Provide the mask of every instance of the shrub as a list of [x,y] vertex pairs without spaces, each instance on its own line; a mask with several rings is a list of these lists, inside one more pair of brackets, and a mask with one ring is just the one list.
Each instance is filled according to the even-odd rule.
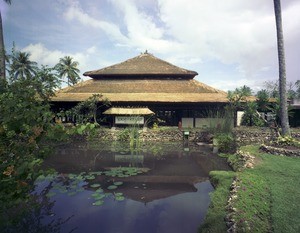
[[117,138],[118,141],[128,141],[130,137],[129,135],[130,133],[128,128],[126,128],[122,130],[118,133]]
[[65,141],[69,139],[69,137],[66,133],[64,125],[63,125],[59,123],[55,124],[50,127],[49,128],[46,134],[46,139],[52,141],[58,142],[63,141]]
[[227,153],[234,153],[236,150],[236,143],[234,138],[232,135],[232,134],[221,133],[214,135],[214,139],[215,145],[213,145],[218,147],[220,152]]
[[293,146],[300,147],[300,141],[298,141],[294,138],[289,136],[286,136],[282,137],[278,137],[276,141],[275,142],[276,145],[287,146]]

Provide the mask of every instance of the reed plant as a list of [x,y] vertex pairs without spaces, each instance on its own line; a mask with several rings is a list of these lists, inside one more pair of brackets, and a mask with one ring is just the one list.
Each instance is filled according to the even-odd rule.
[[209,110],[207,114],[208,124],[207,128],[205,129],[209,132],[213,134],[221,133],[230,134],[232,131],[234,125],[233,122],[233,113],[231,110],[227,109],[225,109],[225,111],[218,111]]

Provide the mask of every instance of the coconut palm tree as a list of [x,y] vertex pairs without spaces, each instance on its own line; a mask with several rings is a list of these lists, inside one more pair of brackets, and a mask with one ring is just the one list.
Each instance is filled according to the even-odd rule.
[[30,61],[29,56],[30,58],[30,53],[17,51],[12,54],[11,59],[10,71],[11,77],[13,80],[22,79],[26,79],[31,78],[36,74],[38,67],[36,62]]
[[284,49],[283,31],[282,28],[281,5],[281,1],[279,0],[273,0],[274,2],[274,8],[276,24],[277,36],[278,57],[279,63],[279,85],[280,107],[280,116],[282,131],[282,135],[285,136],[290,136],[290,132],[288,115],[287,104],[286,78],[285,54]]
[[[5,79],[5,51],[4,46],[3,31],[2,22],[1,9],[0,12],[0,54],[1,52],[0,57],[0,79]],[[11,0],[4,0],[6,3],[11,4]]]
[[71,83],[73,85],[77,83],[80,79],[79,72],[81,71],[76,67],[80,64],[76,61],[73,61],[73,58],[69,56],[65,56],[64,58],[60,58],[59,62],[55,67],[61,77],[67,77],[67,79],[68,87]]

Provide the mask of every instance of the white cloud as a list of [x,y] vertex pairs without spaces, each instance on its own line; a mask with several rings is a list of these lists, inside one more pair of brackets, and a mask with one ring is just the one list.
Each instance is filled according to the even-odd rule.
[[30,59],[33,61],[39,62],[37,63],[50,66],[53,66],[58,63],[59,59],[63,57],[64,57],[64,53],[61,51],[57,50],[51,51],[46,48],[43,44],[39,43],[35,44],[30,44],[24,48],[23,47],[22,51],[31,53]]
[[98,20],[92,17],[81,9],[78,2],[76,1],[74,2],[77,4],[72,4],[67,10],[64,15],[65,18],[70,21],[75,20],[79,21],[82,24],[86,27],[90,27],[103,30],[104,31],[114,40],[119,42],[120,43],[124,44],[123,43],[127,44],[128,40],[125,36],[123,36],[118,27],[118,26],[112,23],[101,20]]
[[95,54],[97,49],[96,46],[93,46],[89,48],[88,47],[87,52],[89,54]]
[[[159,27],[155,24],[153,16],[148,15],[146,12],[143,12],[138,9],[138,2],[130,0],[128,1],[116,1],[112,0],[110,1],[113,5],[114,9],[110,9],[115,13],[118,12],[121,14],[121,18],[117,23],[109,22],[98,17],[100,16],[94,16],[89,14],[81,8],[79,2],[72,3],[64,14],[64,18],[68,21],[79,21],[83,27],[90,27],[102,30],[115,44],[115,46],[130,48],[139,51],[143,51],[147,49],[154,52],[166,53],[171,50],[182,50],[182,45],[177,42],[168,40],[164,38],[164,28]],[[125,31],[121,33],[121,27],[124,23]]]
[[[255,70],[261,65],[266,66],[265,59],[260,59],[257,55],[276,45],[270,42],[274,41],[275,33],[272,16],[246,6],[250,4],[238,4],[239,0],[223,1],[203,1],[191,0],[187,2],[183,0],[176,1],[166,0],[160,1],[161,17],[167,26],[168,32],[184,44],[189,46],[185,52],[194,56],[197,54],[200,58],[209,59],[216,59],[226,64],[240,63],[242,69],[248,72]],[[271,2],[270,7],[273,7]]]
[[80,68],[82,74],[85,70],[81,70],[83,68],[87,66],[87,60],[89,56],[82,53],[76,52],[78,53],[66,53],[62,51],[56,50],[50,50],[46,48],[43,44],[39,43],[35,44],[31,44],[22,49],[22,51],[31,53],[30,59],[37,62],[41,65],[47,65],[51,67],[55,66],[59,61],[59,59],[64,57],[65,56],[71,56],[74,60],[79,62],[79,70]]
[[154,15],[150,15],[145,12],[142,7],[138,8],[138,6],[141,6],[140,2],[131,0],[129,1],[120,1],[112,0],[113,3],[116,9],[121,12],[124,16],[124,21],[128,33],[129,43],[130,47],[135,47],[139,50],[143,50],[147,49],[151,52],[163,53],[167,53],[173,50],[174,51],[182,50],[183,45],[169,38],[166,38],[165,32],[165,28],[157,25]]

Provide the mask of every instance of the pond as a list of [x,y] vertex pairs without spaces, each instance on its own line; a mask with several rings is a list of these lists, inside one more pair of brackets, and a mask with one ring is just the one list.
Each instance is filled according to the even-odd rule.
[[33,193],[42,205],[35,215],[39,215],[39,227],[47,232],[84,232],[125,233],[147,232],[152,233],[159,232],[186,233],[195,232],[204,220],[210,201],[209,193],[213,191],[208,175],[211,170],[229,170],[226,161],[214,154],[209,146],[187,145],[180,143],[146,143],[135,150],[130,149],[128,143],[107,142],[103,143],[75,143],[58,147],[53,155],[44,161],[43,167],[55,169],[55,174],[47,177],[42,176],[38,179]]

